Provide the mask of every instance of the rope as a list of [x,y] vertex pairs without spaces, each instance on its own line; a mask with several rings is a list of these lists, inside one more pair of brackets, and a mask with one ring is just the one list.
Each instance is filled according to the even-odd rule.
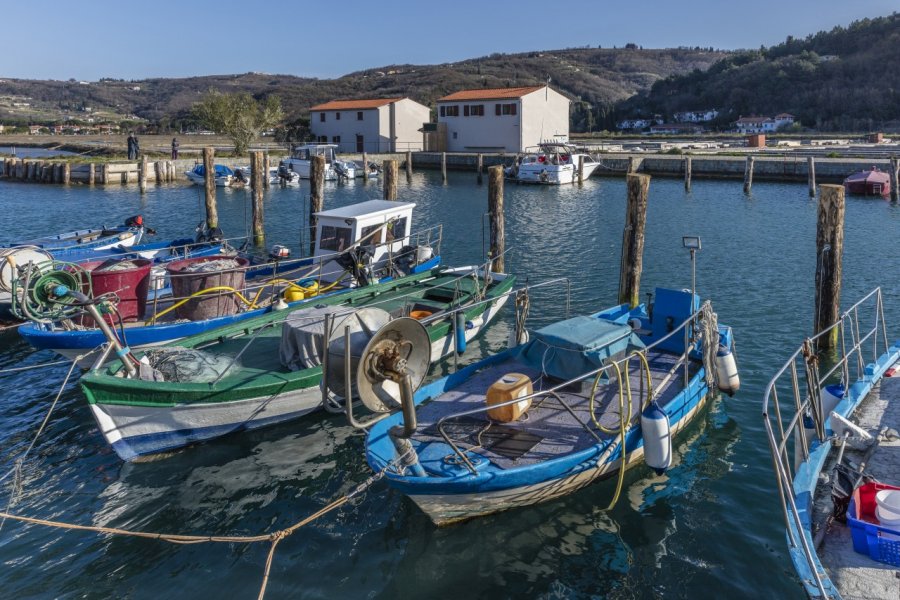
[[68,363],[70,362],[69,359],[62,359],[62,360],[21,367],[16,367],[5,369],[0,369],[0,374],[25,371]]

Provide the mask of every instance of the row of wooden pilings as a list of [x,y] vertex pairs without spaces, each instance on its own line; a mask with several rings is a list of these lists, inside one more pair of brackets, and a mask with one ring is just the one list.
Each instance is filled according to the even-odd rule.
[[[75,163],[30,159],[5,158],[0,163],[0,177],[27,182],[56,183],[66,185],[77,182],[90,184],[127,183],[134,180],[128,176],[135,171],[122,170],[122,166],[114,163]],[[177,172],[174,161],[169,160],[155,161],[150,164],[145,156],[139,165],[137,176],[142,192],[146,189],[148,179],[153,178],[158,184],[175,181]]]

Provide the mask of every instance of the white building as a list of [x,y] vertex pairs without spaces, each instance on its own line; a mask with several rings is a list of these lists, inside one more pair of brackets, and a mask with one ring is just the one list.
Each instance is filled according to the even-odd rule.
[[446,152],[519,152],[548,140],[568,140],[569,130],[569,99],[545,85],[528,87],[463,90],[438,99],[438,125],[446,128]]
[[674,121],[681,123],[694,123],[711,121],[717,117],[719,113],[714,109],[707,109],[709,110],[687,111],[679,112],[674,114]]
[[745,134],[756,133],[767,133],[774,132],[783,127],[792,125],[795,121],[795,117],[788,113],[782,113],[772,117],[761,116],[743,117],[739,118],[735,123],[736,129],[739,133]]
[[311,107],[311,130],[318,142],[339,144],[339,152],[392,152],[419,151],[423,149],[422,123],[430,121],[430,109],[408,98],[380,98],[382,99],[335,100]]

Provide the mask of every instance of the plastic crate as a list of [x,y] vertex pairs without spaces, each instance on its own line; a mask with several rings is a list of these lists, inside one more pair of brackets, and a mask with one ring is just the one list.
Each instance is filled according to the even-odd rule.
[[880,525],[875,514],[876,505],[875,496],[879,490],[900,490],[900,487],[877,483],[867,483],[854,490],[850,503],[847,515],[847,522],[850,527],[853,547],[856,552],[867,555],[874,560],[900,567],[900,530]]

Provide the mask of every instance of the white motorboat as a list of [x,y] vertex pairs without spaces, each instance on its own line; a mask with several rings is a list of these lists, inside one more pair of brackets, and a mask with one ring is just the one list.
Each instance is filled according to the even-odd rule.
[[[214,164],[215,172],[215,183],[217,187],[242,187],[249,184],[249,180],[250,168],[237,168],[233,169],[224,165]],[[184,173],[187,178],[193,183],[197,185],[205,185],[205,168],[203,164],[197,164],[193,169]]]
[[337,144],[309,143],[296,146],[292,149],[290,157],[284,160],[285,165],[292,171],[298,173],[301,178],[308,179],[310,175],[310,167],[312,156],[323,156],[326,162],[325,171],[325,180],[352,179],[356,177],[357,166],[354,162],[338,160],[336,156]]
[[524,156],[520,157],[513,166],[507,168],[506,173],[507,177],[522,183],[528,183],[551,184],[555,185],[573,183],[578,180],[579,159],[583,158],[584,179],[588,179],[600,163],[590,155],[582,152],[570,144],[554,142],[544,143],[533,149],[529,149]]

